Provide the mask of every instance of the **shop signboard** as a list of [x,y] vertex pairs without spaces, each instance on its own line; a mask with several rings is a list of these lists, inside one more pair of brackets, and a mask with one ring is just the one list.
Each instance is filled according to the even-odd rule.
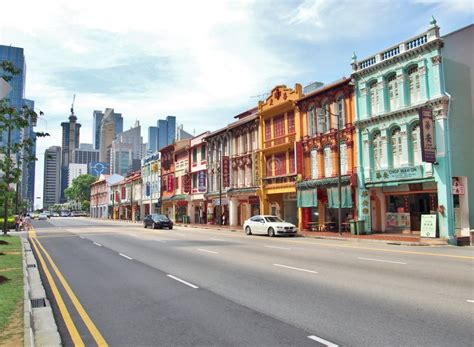
[[227,156],[223,156],[222,159],[222,167],[223,183],[223,187],[226,188],[230,186],[230,182],[229,157]]
[[200,192],[204,192],[206,189],[206,171],[203,170],[198,172],[198,191]]
[[168,181],[167,184],[168,192],[172,192],[174,189],[173,190],[174,185],[173,182],[174,184],[174,179],[173,175],[168,175],[167,180]]
[[373,171],[372,174],[372,182],[378,182],[393,181],[415,179],[419,179],[423,177],[423,172],[421,166],[412,166],[410,167],[396,168],[392,169]]
[[259,204],[260,202],[259,197],[257,196],[250,196],[248,199],[248,203],[251,204]]
[[453,188],[452,186],[453,194],[456,195],[463,195],[465,194],[464,190],[464,186],[461,183],[458,177],[453,177],[452,182],[453,180]]
[[420,123],[421,124],[420,129],[422,161],[432,163],[436,162],[435,132],[435,125],[433,119],[433,112],[431,108],[424,107],[420,109],[419,113]]
[[421,215],[421,219],[420,236],[422,237],[426,237],[435,238],[436,236],[436,215],[434,214],[431,214],[427,215]]

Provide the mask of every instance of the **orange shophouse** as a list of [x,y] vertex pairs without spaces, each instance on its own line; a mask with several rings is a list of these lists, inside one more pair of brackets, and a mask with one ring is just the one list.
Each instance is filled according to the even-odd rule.
[[302,85],[296,84],[294,90],[283,85],[276,86],[272,91],[270,96],[264,101],[260,101],[258,107],[259,131],[259,149],[261,184],[257,192],[260,199],[260,213],[265,214],[270,214],[279,216],[287,221],[298,225],[299,220],[296,197],[296,185],[297,175],[301,170],[301,148],[302,126],[300,120],[300,115],[296,103],[302,96]]
[[174,220],[174,216],[173,201],[171,200],[175,194],[175,165],[174,158],[175,146],[176,145],[172,144],[160,149],[161,157],[161,186],[160,207],[161,213],[167,215],[170,219]]
[[[297,203],[302,219],[301,228],[308,230],[319,230],[336,231],[338,223],[339,196],[338,191],[338,156],[340,152],[340,164],[342,186],[341,193],[342,222],[344,228],[348,228],[348,220],[355,218],[356,211],[355,207],[356,171],[355,128],[353,124],[355,119],[353,89],[350,78],[345,78],[323,86],[300,98],[297,103],[301,113],[301,122],[304,134],[302,142],[303,156],[303,163],[302,178],[297,184]],[[340,150],[338,150],[337,141],[338,127],[340,139]]]

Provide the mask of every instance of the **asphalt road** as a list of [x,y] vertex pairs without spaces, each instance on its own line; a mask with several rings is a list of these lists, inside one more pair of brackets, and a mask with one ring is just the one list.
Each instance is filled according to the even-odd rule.
[[[80,303],[107,343],[112,346],[211,346],[339,345],[344,346],[472,346],[474,342],[474,251],[472,247],[456,248],[451,246],[415,247],[343,241],[318,240],[303,238],[271,238],[227,231],[215,231],[179,227],[172,230],[150,230],[138,225],[107,221],[96,221],[85,218],[57,218],[34,223],[38,240],[51,257]],[[84,343],[89,346],[96,341],[64,287],[58,283],[59,291]],[[49,285],[47,289],[65,344],[72,345],[71,336]]]

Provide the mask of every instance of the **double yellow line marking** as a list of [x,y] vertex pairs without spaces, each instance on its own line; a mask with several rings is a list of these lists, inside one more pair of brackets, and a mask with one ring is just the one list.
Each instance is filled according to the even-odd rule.
[[57,277],[61,283],[82,320],[91,334],[98,346],[109,346],[81,304],[66,280],[61,273],[51,257],[38,240],[34,228],[29,233],[29,237],[38,257],[46,276],[58,305],[58,307],[75,346],[85,346],[85,345],[74,323],[54,280],[39,249],[41,249]]

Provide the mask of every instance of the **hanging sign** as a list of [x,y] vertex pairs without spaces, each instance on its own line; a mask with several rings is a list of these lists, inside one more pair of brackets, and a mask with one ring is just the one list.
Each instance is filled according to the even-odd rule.
[[204,170],[198,172],[198,191],[200,192],[204,192],[206,189],[206,171]]
[[435,215],[429,214],[431,215],[421,215],[421,219],[420,236],[422,237],[426,237],[435,238],[436,236],[436,215]]
[[436,162],[435,132],[435,125],[433,119],[433,112],[431,108],[421,108],[419,113],[420,123],[421,150],[422,154],[422,161],[432,163]]
[[222,162],[223,188],[226,188],[230,186],[230,181],[229,162],[230,164],[229,157],[227,156],[223,156],[222,158]]
[[453,195],[463,195],[465,194],[464,187],[461,183],[458,177],[453,177],[452,179],[453,185],[452,189],[453,193]]

